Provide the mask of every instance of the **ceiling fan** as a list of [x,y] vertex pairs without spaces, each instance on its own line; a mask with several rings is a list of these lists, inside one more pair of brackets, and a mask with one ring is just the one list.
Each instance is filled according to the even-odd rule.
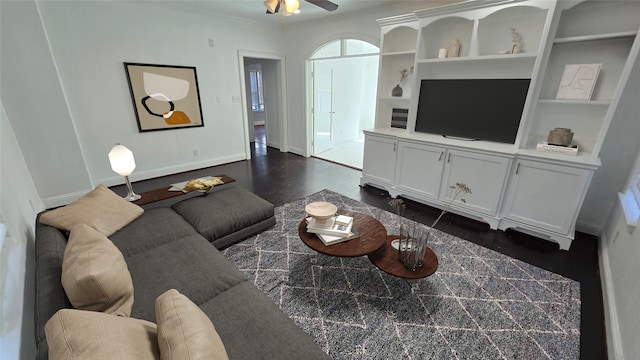
[[[299,13],[299,0],[265,0],[264,4],[267,9],[266,14],[273,14],[278,13],[281,7],[283,8],[283,14],[286,16]],[[328,0],[304,0],[328,11],[333,11],[337,9],[338,5]]]

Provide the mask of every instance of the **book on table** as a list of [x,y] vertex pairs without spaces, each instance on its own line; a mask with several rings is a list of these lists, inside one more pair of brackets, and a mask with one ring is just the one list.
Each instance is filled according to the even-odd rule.
[[343,215],[339,215],[320,222],[316,219],[312,217],[307,217],[307,232],[311,233],[342,237],[349,236],[353,225],[353,218]]
[[355,228],[352,228],[348,236],[334,236],[321,234],[317,233],[316,236],[322,241],[325,246],[328,246],[336,244],[347,241],[353,239],[357,238],[361,235],[360,234]]

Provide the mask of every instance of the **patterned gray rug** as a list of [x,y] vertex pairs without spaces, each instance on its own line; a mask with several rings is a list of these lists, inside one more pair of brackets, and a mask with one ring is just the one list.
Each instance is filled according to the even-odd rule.
[[578,359],[580,355],[580,286],[577,282],[441,232],[440,239],[429,244],[439,258],[439,269],[430,277],[418,280],[404,280],[384,273],[371,264],[367,257],[339,258],[322,255],[308,248],[298,237],[297,228],[307,203],[315,201],[328,201],[343,209],[353,210],[372,215],[384,224],[390,234],[398,232],[398,219],[396,215],[324,189],[305,198],[276,208],[277,223],[273,228],[226,249],[223,254],[239,268],[334,359]]

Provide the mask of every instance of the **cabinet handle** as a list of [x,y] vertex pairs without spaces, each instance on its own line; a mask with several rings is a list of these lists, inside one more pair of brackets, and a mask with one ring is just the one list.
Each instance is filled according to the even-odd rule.
[[448,154],[447,163],[450,163],[451,157],[451,153]]
[[439,157],[438,161],[441,161],[443,157],[444,153],[444,151],[442,151]]
[[515,171],[515,175],[518,175],[520,166],[520,163],[518,163]]
[[396,149],[397,143],[394,143],[393,146],[393,152],[396,152]]

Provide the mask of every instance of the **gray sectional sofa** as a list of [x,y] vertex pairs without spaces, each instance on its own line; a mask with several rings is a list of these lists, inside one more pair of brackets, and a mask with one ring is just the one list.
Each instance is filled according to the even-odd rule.
[[[154,304],[158,296],[169,289],[176,289],[190,299],[206,313],[213,323],[224,344],[230,359],[330,359],[317,344],[246,278],[215,246],[222,247],[245,238],[274,224],[273,205],[241,188],[230,187],[165,207],[148,209],[139,217],[109,237],[125,258],[133,282],[134,300],[131,317],[155,322]],[[62,263],[68,234],[60,229],[40,223],[41,213],[36,221],[36,301],[35,316],[38,359],[48,359],[48,350],[44,329],[46,323],[59,309],[72,308],[61,282]]]

